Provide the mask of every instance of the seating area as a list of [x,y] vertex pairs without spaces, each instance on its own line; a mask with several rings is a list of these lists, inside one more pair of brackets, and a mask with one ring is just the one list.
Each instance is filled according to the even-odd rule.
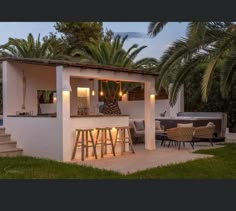
[[[179,150],[181,147],[181,143],[184,147],[186,143],[190,143],[191,146],[194,150],[194,144],[198,142],[210,142],[211,146],[213,146],[213,141],[216,136],[215,128],[216,128],[213,122],[209,122],[204,126],[195,127],[194,128],[193,123],[179,123],[178,122],[177,127],[171,128],[165,130],[164,126],[160,124],[160,121],[156,120],[156,141],[161,140],[161,146],[165,146],[165,143],[168,142],[168,147],[171,145],[177,146]],[[136,143],[144,142],[145,129],[145,125],[144,120],[134,120],[130,122],[131,129],[131,133],[135,144]],[[217,137],[218,139],[220,138],[223,140],[225,139],[222,137]]]
[[[145,132],[145,120],[131,120],[129,126],[125,127],[117,127],[113,128],[109,127],[89,128],[82,128],[76,129],[77,134],[71,159],[74,160],[76,159],[76,153],[78,148],[80,148],[80,160],[83,161],[89,157],[93,156],[96,160],[98,157],[102,158],[109,153],[112,156],[116,156],[116,151],[117,145],[120,145],[120,149],[119,151],[122,156],[124,152],[131,151],[134,155],[135,151],[133,145],[133,144],[142,143],[144,142]],[[156,141],[161,141],[161,146],[173,146],[178,148],[185,147],[185,144],[190,144],[193,150],[195,143],[200,142],[209,142],[213,147],[213,140],[216,134],[215,131],[215,126],[213,122],[209,122],[204,126],[194,127],[193,123],[178,123],[177,127],[169,128],[165,130],[165,127],[161,124],[159,120],[155,120],[155,129]],[[126,146],[130,147],[126,151]],[[90,146],[92,149],[89,153]],[[100,147],[98,151],[98,146]]]

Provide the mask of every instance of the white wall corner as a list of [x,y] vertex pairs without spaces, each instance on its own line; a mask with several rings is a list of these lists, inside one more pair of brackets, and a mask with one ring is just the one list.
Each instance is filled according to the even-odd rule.
[[[170,117],[176,117],[177,115],[177,113],[182,112],[184,112],[184,85],[181,85],[181,86],[177,95],[177,99],[175,104],[172,108],[172,106],[170,106]],[[172,88],[173,84],[171,83],[169,86],[169,93],[170,93],[170,91]],[[169,97],[170,95],[170,94],[168,94]]]
[[7,61],[3,61],[2,64],[2,91],[3,107],[3,123],[5,126],[7,114],[8,111],[7,110],[7,69],[8,63]]

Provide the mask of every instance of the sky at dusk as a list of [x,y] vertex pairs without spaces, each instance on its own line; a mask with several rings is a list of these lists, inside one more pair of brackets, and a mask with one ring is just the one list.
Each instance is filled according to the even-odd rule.
[[[127,35],[129,36],[124,46],[127,50],[134,42],[140,46],[148,46],[142,51],[137,59],[145,57],[153,57],[158,59],[164,51],[172,42],[181,37],[185,37],[186,22],[178,23],[180,22],[172,22],[168,24],[160,34],[156,37],[152,38],[147,35],[147,31],[149,22],[103,22],[104,30],[110,29],[116,34]],[[7,42],[9,37],[16,38],[26,38],[30,31],[36,38],[40,32],[41,37],[47,35],[51,32],[55,31],[54,26],[55,22],[0,22],[0,45]]]

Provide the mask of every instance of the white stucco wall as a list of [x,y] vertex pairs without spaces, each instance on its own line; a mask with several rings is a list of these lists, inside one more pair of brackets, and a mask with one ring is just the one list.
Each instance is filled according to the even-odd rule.
[[[91,82],[87,79],[89,78],[85,78],[71,77],[70,79],[70,83],[72,90],[70,93],[70,101],[71,99],[70,109],[71,115],[77,115],[77,108],[78,102],[77,91],[77,87],[80,87],[91,88]],[[94,82],[94,87],[96,95],[95,96],[91,96],[90,94],[90,105],[89,112],[92,113],[90,114],[95,113],[95,109],[96,105],[98,102],[98,89],[97,84],[98,84],[97,80],[95,81]]]
[[[21,72],[13,65],[9,63],[5,62],[3,64],[3,110],[3,114],[16,114],[16,110],[17,111],[21,110],[22,102],[22,76]],[[12,81],[10,83],[6,83],[7,81],[8,80]]]
[[[137,118],[143,119],[144,117],[144,101],[119,101],[119,106],[123,115],[124,114],[130,115],[130,118],[134,118],[133,119]],[[160,113],[162,113],[167,110],[166,115],[167,116],[169,116],[170,113],[169,110],[170,109],[169,102],[168,100],[156,100],[155,103],[155,117],[159,117],[160,115]]]
[[[10,81],[7,85],[7,115],[15,115],[17,110],[22,112],[27,111],[25,112],[33,111],[34,114],[37,114],[37,102],[38,104],[37,95],[37,90],[56,90],[56,76],[55,67],[42,66],[26,64],[12,63],[7,63],[7,73],[6,78]],[[26,106],[25,110],[22,110],[23,96],[23,90],[22,73],[23,69],[25,74],[26,80],[26,91],[25,106]]]
[[[64,161],[70,161],[71,159],[72,154],[76,137],[76,132],[75,132],[77,128],[93,128],[91,129],[98,127],[111,127],[111,128],[122,126],[128,126],[129,124],[129,120],[128,116],[122,116],[118,117],[86,117],[72,118],[68,121],[70,126],[67,131],[68,137],[64,142]],[[81,154],[81,150],[77,150],[76,154],[76,158],[80,159]],[[115,138],[116,130],[112,129],[112,135],[113,139]],[[94,130],[93,132],[94,142],[95,140],[96,134],[96,130]],[[100,151],[100,145],[98,145],[97,148],[97,152],[99,155]],[[121,149],[117,147],[118,151]],[[92,150],[92,148],[89,149]]]
[[10,133],[12,141],[17,141],[17,146],[23,149],[23,154],[37,157],[54,159],[57,160],[62,161],[63,156],[62,155],[62,143],[60,129],[60,123],[57,118],[35,117],[9,117],[3,122],[6,129],[6,133]]
[[[170,117],[176,117],[178,112],[184,112],[184,86],[183,84],[180,88],[178,93],[176,102],[174,106],[172,108],[170,105]],[[172,85],[173,84],[170,84],[169,89],[171,89]]]

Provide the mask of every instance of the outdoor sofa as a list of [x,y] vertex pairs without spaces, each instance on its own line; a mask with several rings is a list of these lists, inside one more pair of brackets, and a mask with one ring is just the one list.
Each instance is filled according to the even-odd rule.
[[[131,120],[130,122],[131,132],[132,138],[134,143],[143,142],[144,142],[145,130],[145,121],[141,119],[142,120]],[[164,133],[164,126],[162,125],[160,125],[160,121],[156,120],[155,123],[155,130],[156,136],[157,136]]]

